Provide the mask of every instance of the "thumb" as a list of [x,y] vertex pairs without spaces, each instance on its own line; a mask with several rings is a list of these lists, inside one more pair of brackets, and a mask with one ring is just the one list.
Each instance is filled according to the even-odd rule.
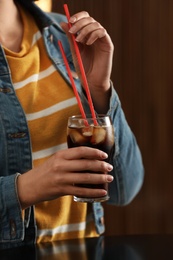
[[61,27],[66,34],[69,41],[70,45],[72,44],[72,36],[70,32],[69,34],[69,25],[67,23],[63,22],[62,21],[60,25],[62,26]]
[[60,24],[62,29],[63,29],[66,34],[68,34],[69,28],[68,24],[65,22],[61,22]]
[[76,69],[76,71],[79,77],[80,77],[79,68],[78,64],[75,50],[73,41],[71,33],[69,33],[69,27],[67,23],[63,22],[61,24],[61,28],[63,29],[67,36],[69,43],[73,59],[74,64]]

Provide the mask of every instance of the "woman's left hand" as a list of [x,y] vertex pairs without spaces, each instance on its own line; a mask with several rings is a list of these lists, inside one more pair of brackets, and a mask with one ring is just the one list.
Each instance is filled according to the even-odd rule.
[[[91,91],[98,92],[96,91],[101,91],[105,92],[109,90],[110,86],[110,77],[112,69],[112,63],[114,47],[110,37],[107,32],[100,23],[99,23],[91,17],[90,17],[88,13],[83,11],[71,16],[70,20],[71,26],[70,31],[67,23],[62,23],[62,28],[66,33],[69,39],[73,56],[75,66],[78,73],[79,71],[78,63],[76,61],[76,57],[70,33],[76,35],[76,40],[80,49],[81,56],[83,63],[88,83]],[[80,78],[80,72],[79,76]]]

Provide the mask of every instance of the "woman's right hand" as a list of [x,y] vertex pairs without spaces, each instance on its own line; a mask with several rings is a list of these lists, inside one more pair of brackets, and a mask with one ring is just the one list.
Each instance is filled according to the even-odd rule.
[[65,195],[71,195],[89,197],[99,197],[107,195],[105,189],[91,189],[82,187],[74,186],[74,184],[102,184],[110,182],[114,179],[112,176],[104,173],[112,171],[112,166],[104,161],[108,157],[105,153],[99,150],[87,147],[76,147],[78,148],[73,148],[59,151],[39,166],[23,174],[19,175],[17,182],[17,187],[19,200],[22,208],[23,209],[40,202],[45,201],[52,200]]

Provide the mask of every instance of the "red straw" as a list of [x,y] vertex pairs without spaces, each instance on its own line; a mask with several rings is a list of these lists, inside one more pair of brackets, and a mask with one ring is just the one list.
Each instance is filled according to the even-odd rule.
[[60,40],[59,42],[58,40],[58,44],[63,58],[66,68],[67,71],[72,85],[74,93],[76,97],[79,107],[81,114],[84,119],[86,119],[86,117],[81,101],[76,87],[75,84],[70,68],[65,54],[64,49]]
[[[73,42],[74,46],[77,57],[82,78],[85,89],[87,95],[88,101],[90,108],[91,113],[94,120],[94,124],[97,125],[98,125],[96,118],[96,117],[92,101],[87,80],[85,72],[82,61],[80,53],[79,48],[75,39],[75,37],[73,34],[71,35]],[[67,4],[64,4],[64,9],[68,22],[69,27],[70,29],[71,25],[69,21],[70,20],[70,16]]]

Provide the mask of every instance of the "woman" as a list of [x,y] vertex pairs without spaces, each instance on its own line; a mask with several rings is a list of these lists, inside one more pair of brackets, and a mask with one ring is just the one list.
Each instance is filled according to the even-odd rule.
[[[106,195],[106,191],[102,189],[87,189],[74,186],[73,183],[110,183],[110,198],[108,202],[117,205],[124,205],[130,202],[136,195],[140,189],[143,181],[143,166],[139,149],[135,139],[126,121],[117,95],[110,80],[112,66],[113,46],[110,38],[105,29],[86,12],[80,12],[71,16],[70,21],[73,27],[69,30],[65,17],[58,14],[45,14],[30,0],[0,0],[0,40],[1,44],[0,55],[0,153],[0,214],[1,218],[0,225],[0,244],[2,248],[22,245],[26,243],[43,242],[67,239],[98,236],[104,232],[103,217],[103,210],[100,203],[87,204],[73,202],[72,195],[88,197],[97,197]],[[68,116],[80,113],[69,81],[57,42],[58,40],[62,42],[81,98],[87,114],[89,110],[87,100],[76,71],[79,71],[71,41],[71,34],[77,35],[76,40],[79,45],[96,113],[110,114],[115,130],[115,151],[111,159],[111,164],[102,161],[108,156],[100,150],[83,147],[71,149],[66,148],[66,126]],[[80,174],[84,170],[92,171],[92,173]],[[108,175],[96,173],[110,172]]]

